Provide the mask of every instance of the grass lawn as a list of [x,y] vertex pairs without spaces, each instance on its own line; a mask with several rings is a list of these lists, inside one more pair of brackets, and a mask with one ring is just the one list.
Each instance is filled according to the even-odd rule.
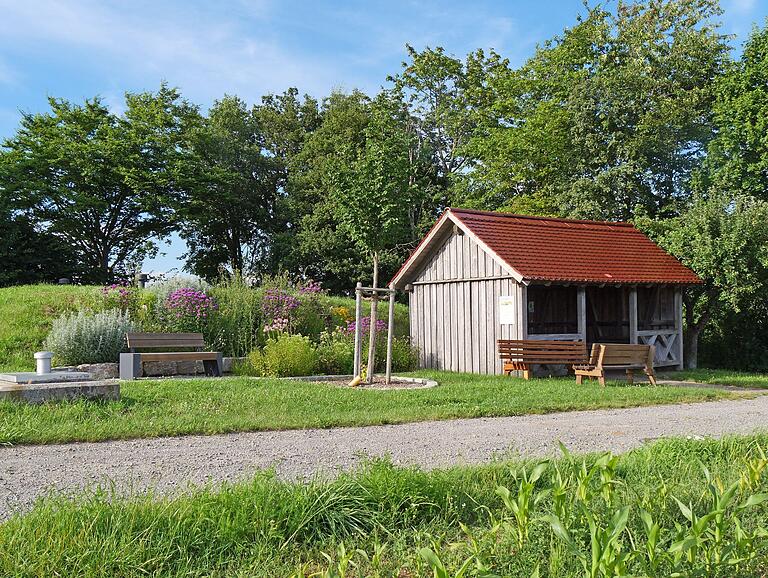
[[710,384],[730,385],[754,388],[768,388],[768,374],[744,372],[732,370],[713,369],[699,368],[701,369],[678,371],[664,375],[670,379]]
[[[768,447],[768,436],[754,436],[713,441],[665,440],[615,458],[564,458],[548,464],[537,484],[515,476],[524,467],[529,477],[535,474],[533,464],[514,462],[427,472],[379,462],[330,482],[285,483],[268,474],[257,475],[252,481],[200,490],[172,498],[144,495],[127,498],[104,492],[89,493],[70,500],[60,497],[46,497],[29,512],[0,524],[0,575],[19,577],[56,576],[125,577],[155,576],[266,577],[401,577],[458,576],[462,564],[471,570],[463,576],[583,577],[592,557],[589,521],[594,522],[597,548],[616,529],[602,562],[607,563],[621,555],[623,569],[597,571],[594,576],[709,576],[738,577],[765,576],[768,571],[768,539],[757,530],[768,519],[768,504],[761,495],[768,492],[768,474],[760,447]],[[421,548],[430,548],[447,573],[433,573]],[[503,485],[518,506],[517,516],[496,491]],[[554,515],[568,532],[569,546],[546,516]],[[694,531],[685,516],[688,509],[700,519]],[[725,510],[716,515],[715,497]]]
[[320,383],[230,377],[219,379],[180,379],[122,382],[122,401],[105,403],[81,402],[32,406],[8,402],[0,403],[0,443],[46,443],[231,432],[243,431],[371,425],[486,416],[504,416],[574,410],[624,407],[733,398],[744,394],[702,388],[630,386],[623,382],[610,382],[605,389],[592,382],[578,386],[572,378],[524,380],[500,376],[483,376],[437,372],[418,373],[438,380],[441,385],[433,389],[383,391],[340,388]]

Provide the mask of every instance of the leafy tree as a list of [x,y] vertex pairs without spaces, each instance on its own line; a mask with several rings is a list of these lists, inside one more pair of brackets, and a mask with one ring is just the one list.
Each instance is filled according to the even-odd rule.
[[20,129],[14,137],[5,141],[0,187],[16,198],[24,201],[27,212],[38,226],[46,225],[49,232],[73,248],[79,267],[85,271],[83,281],[102,282],[128,274],[146,257],[156,253],[154,239],[165,235],[173,228],[168,202],[174,188],[173,167],[184,120],[195,112],[193,107],[182,101],[176,91],[163,86],[157,93],[126,94],[127,111],[124,117],[113,115],[98,97],[77,105],[58,99],[49,99],[50,113],[23,115]]
[[265,153],[273,159],[275,166],[275,176],[273,184],[275,202],[274,209],[274,226],[270,236],[271,251],[265,263],[266,269],[274,273],[280,269],[299,270],[305,268],[306,263],[301,261],[297,236],[302,218],[314,211],[316,200],[306,198],[304,184],[294,176],[305,170],[304,164],[313,160],[302,154],[308,140],[321,125],[322,117],[317,100],[305,95],[301,100],[296,89],[292,88],[279,95],[268,95],[262,98],[262,103],[253,110],[264,140]]
[[733,64],[717,83],[716,99],[713,106],[714,120],[717,130],[717,135],[710,145],[703,169],[699,174],[696,185],[701,191],[713,188],[738,191],[768,200],[768,27],[754,30],[746,43],[739,61]]
[[727,317],[753,308],[757,311],[768,287],[768,202],[740,194],[714,193],[708,197],[700,196],[679,216],[669,219],[653,221],[639,218],[638,224],[649,232],[658,243],[692,269],[705,281],[703,285],[687,289],[684,294],[686,338],[684,358],[687,366],[694,369],[697,365],[699,336],[711,320],[720,322]]
[[[349,94],[334,92],[324,100],[321,111],[322,122],[307,138],[301,149],[292,160],[286,202],[288,211],[293,215],[293,231],[295,242],[283,253],[285,262],[289,267],[323,283],[326,288],[337,293],[349,291],[356,281],[369,276],[368,256],[361,254],[350,235],[337,218],[332,196],[328,192],[334,188],[334,176],[339,157],[344,151],[361,147],[365,140],[365,130],[369,120],[369,99],[363,93],[356,91]],[[395,265],[387,252],[381,256],[386,270]]]
[[382,251],[408,241],[409,223],[408,208],[416,199],[416,188],[413,176],[415,167],[412,156],[414,134],[410,129],[407,114],[400,106],[398,100],[383,92],[371,103],[368,121],[364,131],[364,140],[357,144],[347,142],[334,161],[330,193],[335,215],[360,249],[372,258],[374,285],[378,279],[379,262]]
[[79,277],[76,260],[69,247],[49,233],[37,229],[26,214],[13,209],[10,201],[0,189],[0,286],[49,282],[53,282],[62,277],[72,278]]
[[716,0],[649,0],[618,4],[613,14],[598,4],[562,35],[544,44],[519,71],[496,66],[488,80],[492,106],[478,109],[482,128],[467,149],[480,160],[474,175],[478,197],[473,202],[488,208],[508,207],[522,197],[522,206],[566,216],[629,219],[638,205],[651,214],[664,214],[676,197],[685,196],[692,169],[697,166],[712,135],[711,113],[715,80],[724,68],[728,48],[714,21],[720,12]]
[[255,114],[238,97],[226,96],[213,104],[208,115],[189,135],[190,153],[185,157],[183,165],[183,191],[177,198],[177,216],[182,237],[188,244],[187,267],[191,272],[208,279],[216,279],[224,268],[232,273],[253,274],[261,271],[270,249],[270,235],[273,229],[277,164],[274,158],[267,155],[264,150],[265,141]]
[[[488,105],[485,87],[490,70],[508,65],[494,52],[487,58],[481,49],[469,54],[465,62],[446,54],[442,47],[426,48],[420,52],[406,45],[409,61],[402,64],[402,72],[389,78],[397,94],[401,94],[410,113],[417,138],[416,143],[422,153],[429,157],[433,170],[430,204],[424,207],[424,218],[431,223],[438,212],[458,197],[454,189],[462,190],[461,176],[472,166],[474,159],[467,154],[467,145],[477,130],[478,118],[472,111]],[[418,215],[416,221],[420,220],[423,215]]]

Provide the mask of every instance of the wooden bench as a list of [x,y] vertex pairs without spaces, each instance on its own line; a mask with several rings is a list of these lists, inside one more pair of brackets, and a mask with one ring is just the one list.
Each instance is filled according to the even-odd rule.
[[600,385],[605,386],[605,370],[626,370],[628,382],[633,383],[635,370],[643,370],[652,385],[657,385],[653,366],[654,352],[654,345],[624,344],[593,344],[589,363],[581,366],[574,366],[577,384],[582,384],[583,377],[598,378]]
[[535,364],[542,365],[564,365],[583,364],[587,362],[586,344],[581,341],[524,340],[498,340],[498,352],[504,364],[502,369],[507,375],[514,371],[522,371],[526,380],[530,378],[531,366]]
[[[215,352],[203,351],[205,346],[202,333],[126,333],[126,339],[130,353],[120,353],[120,379],[127,380],[134,380],[142,374],[142,362],[147,361],[202,361],[206,375],[219,377],[222,373],[222,352]],[[192,351],[183,351],[137,352],[136,349],[159,349],[170,350],[181,349],[192,349]]]

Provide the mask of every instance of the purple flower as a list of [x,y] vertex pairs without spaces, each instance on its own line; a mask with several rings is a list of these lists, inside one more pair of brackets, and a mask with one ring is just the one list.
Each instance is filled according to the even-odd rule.
[[197,320],[206,319],[210,312],[217,310],[218,306],[212,297],[201,291],[190,288],[181,288],[170,293],[165,302],[165,308],[179,319],[186,318]]

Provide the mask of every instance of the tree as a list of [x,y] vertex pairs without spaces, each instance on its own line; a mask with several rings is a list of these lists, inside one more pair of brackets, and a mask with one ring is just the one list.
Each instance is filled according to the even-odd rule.
[[468,147],[480,160],[473,176],[479,196],[474,203],[489,208],[514,208],[516,204],[566,216],[612,219],[630,219],[638,205],[652,215],[664,215],[679,196],[686,196],[691,172],[699,163],[712,134],[711,110],[715,81],[727,61],[728,47],[714,20],[720,12],[716,0],[650,0],[618,4],[614,14],[598,5],[560,36],[544,44],[519,71],[496,66],[488,80],[492,106],[478,109],[481,128]]
[[409,62],[402,62],[402,72],[389,78],[397,94],[401,94],[412,118],[420,154],[428,155],[433,170],[430,194],[426,199],[427,203],[415,217],[414,222],[425,220],[431,223],[439,212],[453,201],[463,196],[461,178],[473,164],[474,160],[468,153],[467,145],[476,132],[479,118],[473,111],[488,106],[486,86],[490,71],[509,64],[493,51],[487,58],[481,49],[469,54],[464,62],[446,54],[442,47],[426,48],[420,52],[406,44]]
[[279,95],[268,95],[262,98],[261,104],[254,108],[254,114],[264,140],[265,153],[274,160],[275,168],[273,187],[275,200],[274,209],[274,227],[270,235],[271,251],[264,265],[268,271],[275,272],[280,269],[299,270],[305,269],[309,263],[301,260],[299,248],[300,244],[297,236],[302,218],[314,211],[316,202],[307,200],[301,179],[295,177],[303,171],[306,162],[313,162],[312,158],[302,154],[307,142],[321,125],[322,117],[317,101],[305,94],[300,100],[297,89],[291,88]]
[[276,194],[274,184],[278,167],[274,158],[264,152],[265,141],[256,116],[238,97],[226,96],[213,104],[208,115],[189,135],[189,152],[183,163],[183,191],[176,199],[177,215],[181,236],[188,244],[187,267],[191,272],[210,280],[218,277],[224,268],[233,274],[252,274],[261,272],[270,249],[270,235],[274,228]]
[[408,207],[417,199],[415,183],[412,179],[414,168],[412,156],[414,133],[409,129],[407,113],[400,107],[398,100],[383,92],[371,103],[367,125],[364,131],[364,140],[357,144],[348,142],[334,162],[330,194],[336,216],[355,242],[372,260],[374,286],[378,278],[379,262],[381,251],[409,240]]
[[48,282],[54,282],[61,277],[79,277],[81,272],[76,270],[77,264],[71,249],[57,238],[45,231],[37,229],[26,214],[13,208],[11,201],[0,189],[0,287],[4,286]]
[[743,52],[738,62],[732,64],[718,82],[713,110],[717,136],[709,146],[707,158],[702,169],[697,176],[696,187],[701,190],[716,189],[738,191],[768,200],[768,27],[754,30],[745,44]]
[[687,366],[694,369],[697,365],[699,336],[711,320],[721,320],[727,316],[750,308],[755,300],[760,300],[768,288],[768,202],[740,194],[714,193],[709,196],[699,196],[677,217],[661,220],[638,219],[638,225],[647,230],[658,243],[692,269],[705,281],[703,285],[687,289],[684,294],[686,337],[684,358]]
[[[333,175],[331,194],[335,215],[359,248],[372,258],[372,288],[379,288],[379,259],[382,251],[408,240],[409,225],[408,208],[418,199],[414,178],[415,163],[412,155],[414,134],[409,125],[409,118],[399,99],[382,91],[370,105],[368,123],[364,132],[364,141],[358,146],[348,146],[336,160]],[[368,381],[372,381],[375,355],[377,304],[378,294],[374,292],[371,307],[369,337]]]
[[83,281],[104,282],[129,274],[141,264],[142,259],[156,252],[155,239],[169,233],[173,227],[168,200],[174,189],[173,165],[185,119],[194,114],[194,108],[182,101],[176,91],[163,86],[157,93],[126,94],[127,111],[124,117],[113,115],[98,97],[77,105],[58,99],[49,99],[50,113],[24,114],[17,135],[5,141],[4,168],[0,173],[0,188],[25,203],[24,209],[37,226],[45,226],[49,232],[71,247],[84,274]]

